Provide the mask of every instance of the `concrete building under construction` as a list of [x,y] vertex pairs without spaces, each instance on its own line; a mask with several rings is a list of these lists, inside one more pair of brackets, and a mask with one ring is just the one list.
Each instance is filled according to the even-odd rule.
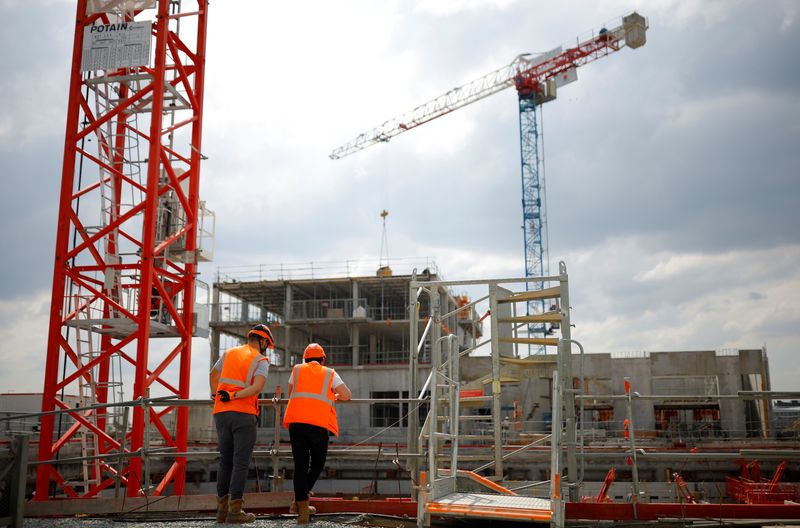
[[[270,325],[277,341],[263,399],[285,393],[292,365],[298,362],[307,343],[318,342],[326,349],[329,366],[335,367],[359,399],[409,399],[411,344],[410,340],[412,280],[441,280],[437,265],[427,260],[418,274],[392,274],[388,266],[368,274],[344,264],[335,267],[340,272],[308,268],[275,267],[271,275],[260,268],[221,270],[213,287],[211,314],[211,363],[227,348],[242,343],[250,326],[262,320]],[[573,385],[585,393],[582,412],[578,407],[578,424],[584,431],[586,446],[618,445],[622,440],[627,416],[625,402],[613,396],[623,394],[624,378],[630,378],[637,393],[661,395],[662,399],[638,401],[632,417],[643,445],[666,447],[696,442],[711,444],[771,437],[769,401],[719,397],[741,391],[768,391],[770,387],[766,349],[723,349],[719,350],[576,354],[572,356]],[[424,404],[415,414],[405,402],[377,402],[366,405],[339,406],[341,433],[331,447],[373,446],[373,453],[360,459],[330,457],[327,474],[335,479],[319,485],[331,492],[385,492],[411,489],[407,473],[375,450],[405,451],[412,413],[422,426],[429,405]],[[488,399],[463,404],[462,414],[471,415],[460,431],[461,444],[476,456],[459,467],[474,468],[493,440],[491,389],[492,356],[473,349],[490,331],[483,323],[490,310],[487,302],[471,304],[466,293],[442,287],[440,313],[445,315],[442,329],[456,336],[460,353],[460,391]],[[521,340],[500,346],[500,378],[502,385],[499,404],[502,441],[509,445],[520,445],[552,431],[553,374],[557,367],[557,354],[543,350],[532,350]],[[549,455],[532,450],[505,467],[506,478],[522,481],[546,480],[550,470]],[[288,432],[275,429],[275,413],[261,412],[259,440],[264,446],[288,441]],[[422,341],[416,366],[418,380],[425,380],[430,371],[432,336]],[[705,480],[722,477],[739,466],[732,462],[710,464],[700,476]],[[608,458],[587,463],[586,480],[601,481],[610,464]],[[658,483],[672,463],[644,463],[640,472]],[[422,335],[431,310],[428,298],[420,295],[416,321],[418,335]],[[291,479],[290,465],[277,469]],[[546,331],[558,335],[557,324]]]
[[[338,265],[220,270],[213,286],[210,313],[211,363],[228,347],[240,344],[254,323],[267,322],[276,337],[276,347],[269,352],[271,367],[261,402],[257,444],[248,477],[249,499],[268,512],[285,506],[293,477],[288,432],[279,425],[290,372],[309,342],[318,342],[326,349],[329,362],[353,390],[354,400],[337,404],[341,434],[331,441],[325,473],[314,490],[347,502],[352,496],[375,498],[380,512],[395,507],[421,520],[465,515],[506,519],[523,514],[527,520],[558,519],[558,515],[626,518],[638,514],[578,505],[593,503],[639,504],[665,516],[674,505],[703,507],[704,502],[733,501],[731,508],[750,507],[756,500],[771,505],[797,496],[798,471],[794,456],[786,456],[799,445],[791,405],[774,421],[772,402],[781,396],[771,391],[766,348],[585,354],[578,340],[572,339],[566,266],[562,263],[558,275],[536,279],[443,280],[434,261],[404,263],[410,269],[398,274],[387,265],[365,269],[353,262]],[[175,408],[189,407],[185,470],[187,495],[213,494],[216,478],[216,438],[209,400],[156,399],[128,402],[121,409],[145,406],[162,435],[144,435],[142,488],[148,490],[170,470],[174,447],[160,438],[178,431]],[[91,488],[96,462],[88,435],[69,442],[58,465],[72,487]],[[5,395],[0,398],[8,439],[22,430],[37,432],[36,395]],[[100,493],[111,503],[98,502],[93,508],[117,508],[123,479]],[[81,415],[68,410],[56,424],[59,435],[76,427]],[[34,515],[45,515],[62,504],[46,501],[27,505]],[[129,411],[118,413],[123,425],[111,433],[124,442]],[[742,510],[741,515],[765,514],[759,507]],[[410,497],[411,502],[394,503],[382,497]],[[426,488],[415,485],[422,474],[430,481]],[[795,515],[790,507],[774,515]],[[29,484],[35,481],[32,467],[28,467]]]

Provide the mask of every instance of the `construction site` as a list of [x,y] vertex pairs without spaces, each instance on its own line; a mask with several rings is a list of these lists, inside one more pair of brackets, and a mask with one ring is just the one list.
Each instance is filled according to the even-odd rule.
[[[429,257],[389,258],[386,240],[388,211],[382,210],[381,258],[270,265],[244,262],[217,267],[211,276],[199,268],[217,259],[217,216],[212,199],[202,200],[203,124],[208,12],[207,1],[131,0],[78,0],[69,85],[58,219],[46,355],[39,392],[0,392],[0,526],[105,526],[104,522],[213,524],[219,453],[211,398],[190,392],[192,366],[212,369],[226,350],[245,344],[254,325],[266,324],[275,340],[265,353],[270,370],[258,400],[257,438],[243,498],[260,526],[292,525],[294,466],[288,430],[281,425],[287,409],[290,377],[311,342],[325,348],[326,361],[354,391],[352,400],[336,402],[340,435],[331,438],[324,470],[311,498],[318,526],[546,525],[565,526],[759,526],[800,524],[800,392],[773,390],[767,345],[609,352],[586,347],[571,303],[570,261],[549,262],[540,107],[577,79],[576,69],[617,53],[646,53],[649,20],[633,11],[549,52],[519,55],[502,67],[382,123],[330,152],[330,164],[507,89],[517,91],[524,250],[517,275],[447,279],[455,265]],[[208,339],[210,355],[193,352],[197,339]]]

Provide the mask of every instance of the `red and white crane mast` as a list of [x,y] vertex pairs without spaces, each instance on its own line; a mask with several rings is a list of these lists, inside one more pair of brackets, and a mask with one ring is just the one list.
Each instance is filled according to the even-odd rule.
[[[188,420],[188,407],[147,406],[150,396],[164,395],[176,399],[188,399],[192,336],[199,334],[195,302],[197,263],[208,259],[213,230],[207,223],[212,217],[199,199],[207,14],[208,0],[77,0],[58,218],[42,412],[66,411],[67,419],[48,414],[42,416],[35,500],[47,500],[49,496],[94,497],[111,486],[122,487],[128,496],[164,493],[169,485],[175,495],[184,494]],[[150,432],[155,443],[175,452],[165,473],[150,487],[147,457]],[[130,416],[118,404],[126,397],[141,401]],[[66,457],[75,463],[75,446],[80,448],[82,472],[62,463]],[[169,338],[164,348],[151,347],[152,338]]]

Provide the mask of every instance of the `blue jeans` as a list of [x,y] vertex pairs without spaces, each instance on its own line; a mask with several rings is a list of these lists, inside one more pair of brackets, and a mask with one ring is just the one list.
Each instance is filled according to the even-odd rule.
[[252,414],[229,411],[215,414],[214,418],[218,437],[219,449],[221,455],[219,465],[217,477],[217,493],[220,498],[230,493],[230,499],[235,500],[241,499],[243,495],[249,466],[257,435],[257,416]]

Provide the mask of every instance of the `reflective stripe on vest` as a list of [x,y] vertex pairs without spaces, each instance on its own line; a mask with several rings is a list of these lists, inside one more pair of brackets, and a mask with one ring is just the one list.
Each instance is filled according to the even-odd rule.
[[[319,400],[330,404],[333,400],[326,396],[333,376],[333,370],[327,369],[320,393],[298,392],[293,391],[289,398],[291,400],[297,398],[305,398]],[[292,385],[296,387],[297,377],[293,368],[292,377]]]
[[338,437],[338,420],[335,405],[335,395],[332,389],[333,381],[336,375],[335,370],[322,366],[315,362],[296,365],[293,369],[290,379],[290,392],[289,399],[283,419],[283,426],[289,428],[291,424],[300,423],[312,425],[324,428],[334,435]]
[[[254,374],[259,362],[267,359],[263,357],[257,357],[252,360],[245,380],[222,377],[219,378],[219,382],[241,387],[244,388],[253,383],[254,378]],[[221,373],[224,370],[224,363],[227,354],[223,357]]]
[[[248,345],[244,345],[227,350],[221,360],[221,371],[217,389],[226,391],[231,395],[254,383],[256,369],[261,361],[268,361],[268,359],[261,355],[255,348]],[[233,399],[223,403],[219,398],[215,398],[213,413],[228,412],[237,412],[258,415],[258,395],[254,394],[243,398]]]

